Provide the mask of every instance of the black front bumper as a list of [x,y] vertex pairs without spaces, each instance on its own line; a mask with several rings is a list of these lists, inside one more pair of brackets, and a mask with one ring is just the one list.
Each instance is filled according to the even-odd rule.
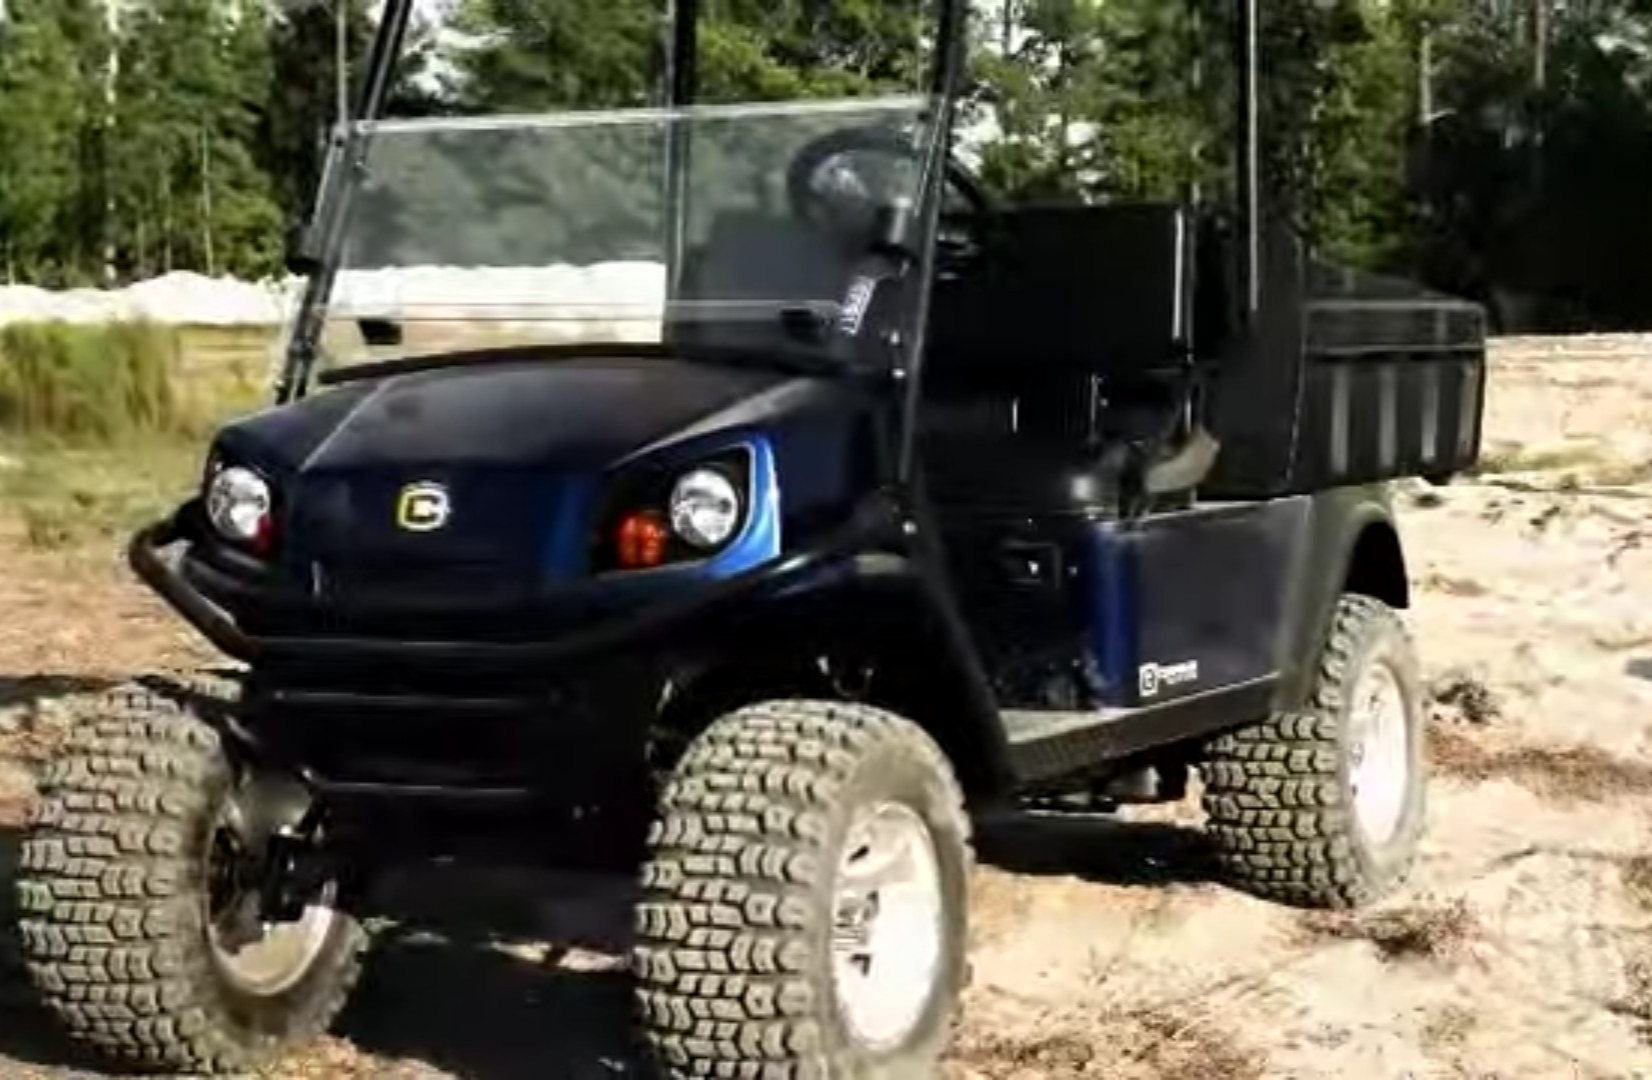
[[138,577],[223,653],[247,663],[423,665],[441,669],[544,670],[613,650],[635,648],[692,628],[698,637],[708,622],[746,605],[812,585],[822,576],[843,572],[856,576],[856,559],[898,533],[890,528],[892,516],[880,506],[864,512],[817,543],[728,578],[707,583],[681,595],[617,615],[609,615],[572,629],[560,625],[551,640],[421,640],[390,636],[249,633],[226,608],[205,593],[161,553],[188,538],[185,512],[140,530],[128,545],[128,561]]

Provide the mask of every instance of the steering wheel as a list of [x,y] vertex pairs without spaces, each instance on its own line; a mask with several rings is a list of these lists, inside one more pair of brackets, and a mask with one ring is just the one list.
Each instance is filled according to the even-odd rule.
[[[786,175],[787,195],[793,214],[841,236],[867,236],[875,226],[878,212],[891,206],[898,197],[911,197],[915,184],[910,171],[921,166],[911,141],[886,128],[854,127],[830,133],[806,144],[793,158]],[[950,156],[946,165],[939,228],[935,243],[941,271],[955,270],[977,257],[983,245],[985,226],[994,214],[993,204],[976,177]]]

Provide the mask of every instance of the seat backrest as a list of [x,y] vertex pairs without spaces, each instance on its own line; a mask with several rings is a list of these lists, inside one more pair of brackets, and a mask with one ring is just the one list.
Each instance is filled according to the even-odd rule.
[[1167,204],[1125,205],[1059,205],[1014,208],[996,220],[980,265],[962,276],[937,284],[930,330],[928,377],[947,382],[980,378],[989,384],[1082,373],[1119,378],[1175,366],[1191,347],[1193,277],[1191,216],[1184,207]]
[[839,300],[845,295],[854,267],[852,255],[844,245],[836,245],[826,231],[789,217],[752,211],[735,211],[720,214],[711,222],[705,242],[691,250],[685,258],[678,300],[726,302],[732,305],[726,317],[709,318],[702,314],[666,323],[666,342],[679,348],[796,346],[777,316],[758,318],[753,311],[739,311],[739,303],[777,307],[783,304]]

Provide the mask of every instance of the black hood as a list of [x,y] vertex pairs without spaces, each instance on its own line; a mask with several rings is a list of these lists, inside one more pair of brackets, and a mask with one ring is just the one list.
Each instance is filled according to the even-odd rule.
[[[582,572],[592,516],[607,470],[639,451],[669,440],[778,386],[794,377],[765,370],[656,359],[465,363],[341,386],[226,428],[218,443],[225,458],[242,460],[269,473],[277,489],[280,561],[293,573],[323,578],[340,602],[420,601],[443,606],[495,603]],[[402,489],[421,482],[443,485],[451,497],[451,517],[441,530],[422,534],[398,527],[395,508]]]
[[485,465],[540,466],[552,461],[573,471],[599,468],[787,379],[770,371],[658,359],[628,360],[603,359],[464,364],[343,386],[239,422],[224,431],[222,442],[228,448],[243,447],[276,471],[310,473],[363,468]]

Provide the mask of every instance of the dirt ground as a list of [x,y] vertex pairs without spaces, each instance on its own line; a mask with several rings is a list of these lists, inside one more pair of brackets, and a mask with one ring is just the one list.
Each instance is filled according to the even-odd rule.
[[[1133,821],[997,822],[985,828],[975,899],[974,981],[946,1070],[951,1080],[1093,1077],[1198,1080],[1263,1077],[1652,1077],[1652,604],[1652,338],[1500,342],[1489,400],[1487,474],[1440,489],[1408,488],[1402,522],[1412,562],[1415,625],[1434,692],[1432,822],[1418,874],[1400,897],[1359,916],[1311,915],[1251,900],[1209,880],[1193,804],[1132,815]],[[626,1032],[626,984],[611,962],[625,923],[611,884],[453,879],[420,884],[421,915],[384,933],[366,983],[332,1039],[271,1072],[280,1077],[603,1077],[638,1073]],[[28,764],[61,712],[61,699],[141,671],[202,661],[195,643],[126,580],[112,553],[33,554],[0,516],[0,880],[15,855],[14,827],[28,793]],[[87,1078],[31,1012],[0,932],[0,1077]]]

